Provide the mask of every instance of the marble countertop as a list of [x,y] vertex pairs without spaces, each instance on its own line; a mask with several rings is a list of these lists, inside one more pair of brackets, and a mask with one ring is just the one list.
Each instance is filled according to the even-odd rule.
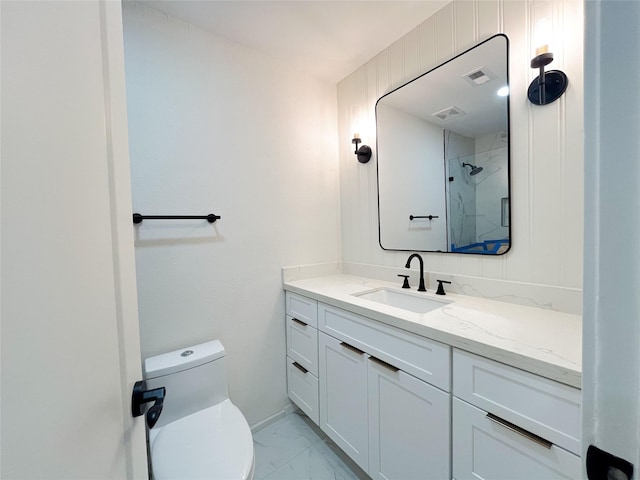
[[577,388],[581,387],[582,329],[582,319],[580,315],[571,314],[450,293],[443,297],[429,292],[420,293],[413,289],[409,292],[440,300],[453,302],[428,313],[419,314],[357,297],[355,294],[382,287],[403,291],[398,284],[351,275],[338,274],[287,282],[284,283],[284,289],[348,311],[494,360]]

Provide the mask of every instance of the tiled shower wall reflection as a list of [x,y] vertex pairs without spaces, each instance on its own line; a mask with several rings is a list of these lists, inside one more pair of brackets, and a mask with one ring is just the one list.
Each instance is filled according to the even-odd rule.
[[[508,219],[508,212],[504,209],[503,200],[508,204],[508,150],[506,132],[499,132],[474,139],[462,136],[445,130],[445,159],[446,163],[449,241],[453,249],[498,240],[509,240]],[[469,164],[480,169],[476,174]]]

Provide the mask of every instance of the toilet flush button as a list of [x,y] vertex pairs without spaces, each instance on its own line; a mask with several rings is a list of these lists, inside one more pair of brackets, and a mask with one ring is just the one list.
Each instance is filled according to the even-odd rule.
[[181,353],[181,357],[187,357],[193,354],[194,352],[191,350],[185,350],[185,351]]

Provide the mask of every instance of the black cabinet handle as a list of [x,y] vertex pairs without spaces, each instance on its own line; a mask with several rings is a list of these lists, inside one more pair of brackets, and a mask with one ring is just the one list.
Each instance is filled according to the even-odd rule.
[[340,345],[345,348],[359,355],[363,355],[365,352],[351,345],[344,342],[340,342]]
[[524,437],[548,449],[552,449],[553,443],[516,425],[490,413],[486,413],[486,418]]
[[371,358],[370,356],[370,360],[379,365],[395,373],[399,371],[399,368],[396,367],[388,363],[377,358],[372,356]]
[[296,318],[292,318],[292,322],[293,320],[296,324],[297,323],[302,326],[309,326],[306,323]]
[[304,374],[308,373],[308,370],[296,362],[293,362],[293,366],[299,370]]

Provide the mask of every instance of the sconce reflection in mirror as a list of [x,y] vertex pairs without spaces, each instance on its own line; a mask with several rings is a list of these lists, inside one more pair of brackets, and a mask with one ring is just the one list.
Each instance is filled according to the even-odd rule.
[[530,102],[536,105],[546,105],[553,102],[563,95],[566,90],[568,83],[568,78],[564,72],[557,70],[550,70],[545,73],[545,67],[553,61],[553,53],[549,52],[549,46],[550,30],[549,23],[545,18],[536,24],[536,55],[531,61],[531,68],[535,68],[539,69],[539,76],[532,81],[528,89],[528,98]]
[[363,145],[358,148],[358,145],[362,142],[360,138],[358,133],[355,133],[351,143],[355,145],[355,149],[354,153],[357,157],[357,160],[361,163],[366,163],[371,159],[372,151],[370,147],[366,145]]

